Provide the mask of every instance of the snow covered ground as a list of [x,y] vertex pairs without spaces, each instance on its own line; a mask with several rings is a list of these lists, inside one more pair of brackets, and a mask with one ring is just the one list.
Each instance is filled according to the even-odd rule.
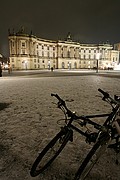
[[[72,180],[83,158],[91,146],[85,143],[85,139],[80,135],[75,133],[73,143],[69,143],[60,155],[46,172],[36,178],[32,178],[29,173],[31,167],[40,150],[42,149],[43,144],[47,143],[59,130],[61,125],[56,124],[58,120],[64,117],[62,113],[53,102],[57,102],[55,98],[51,97],[51,93],[57,93],[65,100],[67,100],[67,104],[70,109],[77,112],[80,115],[86,114],[110,112],[111,109],[109,105],[102,101],[100,97],[97,97],[101,94],[96,90],[99,88],[109,92],[111,95],[118,94],[120,95],[120,79],[116,78],[111,78],[96,76],[68,76],[64,77],[2,77],[0,80],[0,180],[68,180]],[[98,164],[94,168],[87,179],[100,180],[98,179],[107,180],[119,180],[120,176],[120,165],[115,165],[115,152],[108,150],[101,158]],[[60,124],[65,123],[62,120]]]

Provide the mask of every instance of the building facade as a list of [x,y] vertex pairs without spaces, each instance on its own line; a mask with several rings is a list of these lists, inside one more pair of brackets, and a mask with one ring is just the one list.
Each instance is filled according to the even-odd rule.
[[24,29],[21,29],[20,31],[16,33],[12,32],[11,34],[9,31],[9,35],[8,37],[9,41],[10,63],[11,68],[16,70],[39,69],[52,69],[50,68],[59,69],[82,69],[84,68],[89,69],[96,68],[97,64],[96,64],[98,59],[99,61],[99,68],[102,69],[109,68],[114,66],[114,64],[119,64],[119,52],[118,50],[114,50],[112,45],[108,44],[82,44],[78,42],[72,41],[71,35],[69,33],[65,41],[57,40],[59,41],[48,40],[36,37],[37,36],[32,35],[32,33],[28,34],[24,32]]

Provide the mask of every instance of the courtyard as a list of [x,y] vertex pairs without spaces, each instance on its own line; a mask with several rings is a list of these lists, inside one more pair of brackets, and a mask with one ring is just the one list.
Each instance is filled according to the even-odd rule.
[[[78,115],[102,113],[110,112],[111,108],[108,104],[102,101],[97,88],[100,88],[108,92],[112,95],[116,94],[120,96],[120,79],[113,76],[113,78],[96,75],[93,73],[89,75],[74,76],[69,74],[69,76],[49,76],[39,75],[15,76],[3,76],[0,80],[0,180],[72,180],[83,159],[92,146],[85,143],[85,138],[75,132],[74,137],[74,141],[67,144],[65,148],[58,158],[54,162],[44,173],[34,178],[31,177],[29,172],[33,162],[44,145],[48,143],[52,137],[54,137],[64,123],[64,114],[55,106],[56,98],[51,97],[51,93],[57,93],[64,99],[71,110],[76,111]],[[120,163],[117,165],[115,164],[116,156],[115,152],[108,149],[104,155],[100,159],[91,172],[87,180],[91,179],[94,180],[119,180],[120,174]],[[56,121],[61,120],[59,125]],[[101,120],[98,120],[101,124]]]

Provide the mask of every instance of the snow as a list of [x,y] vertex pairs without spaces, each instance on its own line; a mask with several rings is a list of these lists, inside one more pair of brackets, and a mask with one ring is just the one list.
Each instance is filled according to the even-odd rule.
[[[45,173],[34,178],[31,177],[29,172],[33,162],[37,156],[39,151],[41,151],[44,144],[50,141],[60,129],[61,124],[64,124],[64,121],[60,121],[60,125],[56,123],[59,119],[63,119],[63,113],[58,109],[54,103],[57,102],[55,98],[51,97],[51,93],[57,93],[64,99],[71,110],[76,111],[78,115],[110,112],[111,108],[107,103],[103,102],[99,96],[101,94],[96,90],[100,88],[108,92],[112,95],[116,94],[120,95],[120,79],[114,78],[95,76],[77,76],[55,77],[35,77],[29,76],[27,77],[2,77],[0,80],[0,151],[0,180],[62,180],[73,179],[74,175],[87,151],[90,149],[91,145],[85,143],[85,138],[75,132],[74,137],[74,141],[68,144],[60,155]],[[120,176],[120,165],[115,165],[115,152],[108,150],[101,158],[100,161],[93,169],[87,179],[118,180]],[[100,123],[102,123],[100,119]]]

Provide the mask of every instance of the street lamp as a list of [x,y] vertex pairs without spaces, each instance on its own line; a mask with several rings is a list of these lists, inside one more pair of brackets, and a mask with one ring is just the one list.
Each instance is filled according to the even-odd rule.
[[96,55],[97,65],[96,73],[98,73],[99,65],[100,54],[99,51]]

